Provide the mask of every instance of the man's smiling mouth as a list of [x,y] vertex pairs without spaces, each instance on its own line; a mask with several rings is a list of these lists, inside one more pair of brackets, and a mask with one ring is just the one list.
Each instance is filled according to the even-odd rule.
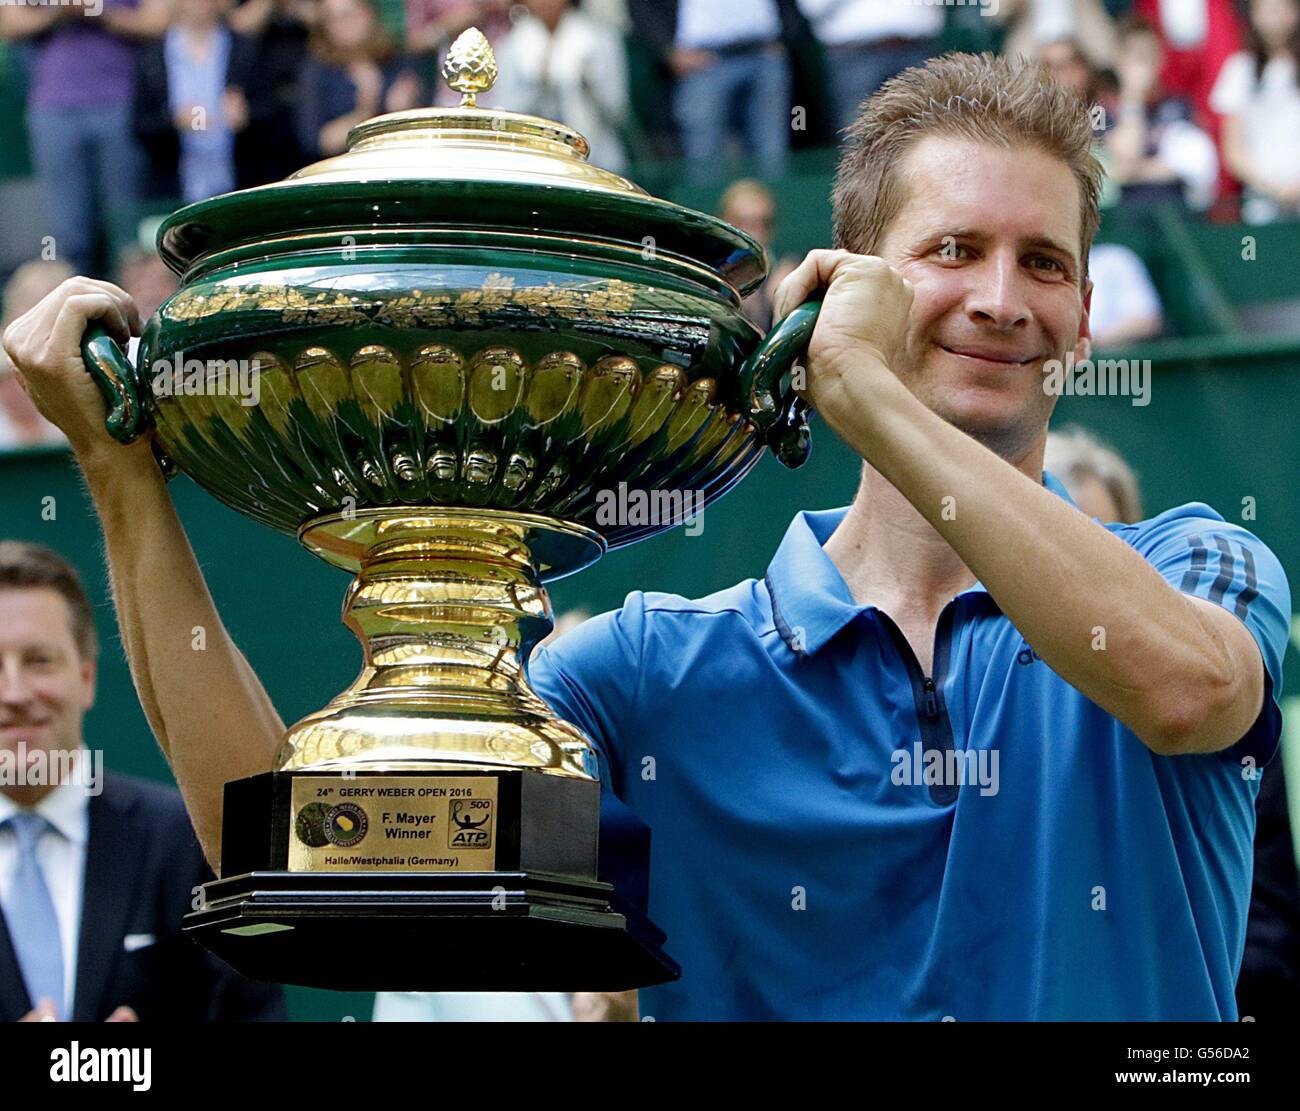
[[1040,357],[1036,354],[1020,357],[1014,353],[994,351],[977,347],[952,347],[941,344],[939,346],[948,353],[963,358],[979,361],[1003,364],[1009,366],[1018,366],[1030,364]]

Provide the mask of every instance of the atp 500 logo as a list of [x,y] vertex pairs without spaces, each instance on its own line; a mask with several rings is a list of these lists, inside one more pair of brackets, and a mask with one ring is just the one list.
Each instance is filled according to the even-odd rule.
[[455,799],[451,805],[448,844],[450,848],[471,849],[486,849],[492,847],[492,831],[493,803],[491,799]]

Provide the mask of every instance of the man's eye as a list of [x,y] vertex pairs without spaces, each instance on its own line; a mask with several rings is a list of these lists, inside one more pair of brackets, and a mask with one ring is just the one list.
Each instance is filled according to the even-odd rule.
[[935,252],[942,260],[951,261],[969,257],[971,251],[967,246],[950,239],[945,239],[935,248]]
[[1063,272],[1064,269],[1061,263],[1057,260],[1048,256],[1036,256],[1029,261],[1033,267],[1050,271],[1059,271]]

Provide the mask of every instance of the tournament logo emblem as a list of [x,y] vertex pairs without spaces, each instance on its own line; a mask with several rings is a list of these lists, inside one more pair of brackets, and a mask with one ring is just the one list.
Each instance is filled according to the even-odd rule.
[[457,799],[452,802],[448,844],[450,848],[473,849],[491,848],[491,821],[493,814],[492,801],[487,799]]
[[324,831],[329,807],[325,803],[313,802],[302,807],[297,814],[294,826],[296,836],[301,843],[312,848],[322,848],[330,842]]
[[368,817],[364,810],[354,802],[345,802],[334,806],[326,813],[323,829],[324,835],[329,842],[339,847],[348,848],[357,844],[365,837],[368,827]]

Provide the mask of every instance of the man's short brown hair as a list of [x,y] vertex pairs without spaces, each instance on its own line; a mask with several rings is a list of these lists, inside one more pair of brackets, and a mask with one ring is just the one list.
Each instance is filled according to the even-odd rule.
[[1052,80],[1047,70],[1035,63],[993,56],[951,53],[899,73],[872,96],[849,129],[836,175],[833,199],[834,246],[860,254],[876,254],[886,229],[902,207],[905,196],[899,170],[906,152],[924,136],[940,135],[991,143],[1005,148],[1030,147],[1057,158],[1069,166],[1078,184],[1081,202],[1081,275],[1086,276],[1088,253],[1100,222],[1099,204],[1103,170],[1092,152],[1093,128],[1087,106],[1076,92]]
[[77,572],[65,559],[52,549],[39,545],[15,541],[0,541],[0,590],[11,589],[49,588],[58,592],[67,602],[71,616],[72,631],[81,657],[86,660],[97,655],[98,646],[93,610]]

